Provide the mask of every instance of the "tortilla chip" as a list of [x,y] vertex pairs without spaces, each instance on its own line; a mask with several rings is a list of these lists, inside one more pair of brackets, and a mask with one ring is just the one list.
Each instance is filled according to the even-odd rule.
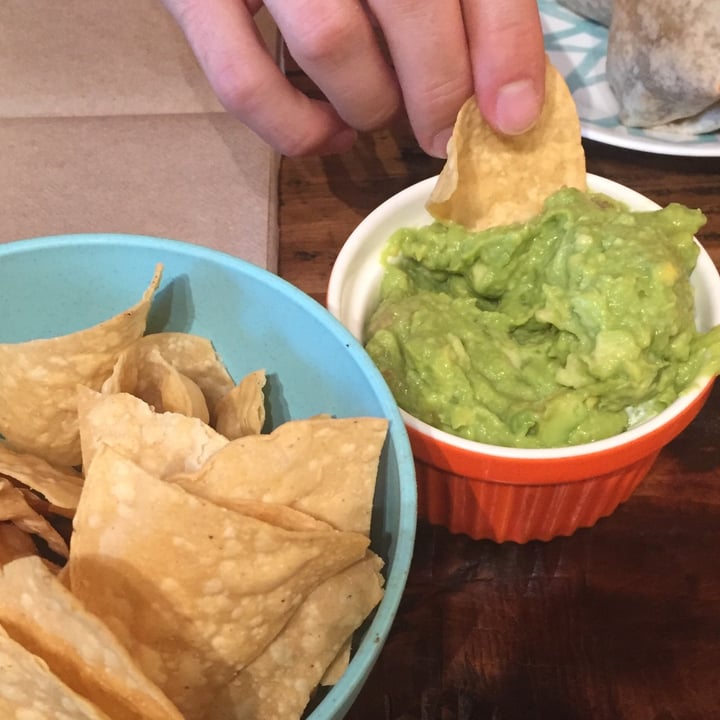
[[85,486],[75,518],[69,568],[71,589],[88,609],[104,620],[145,671],[188,718],[199,717],[238,670],[256,658],[286,623],[305,598],[317,585],[364,557],[369,540],[363,535],[332,530],[292,532],[228,509],[188,493],[176,485],[155,478],[108,446],[100,447],[88,469]]
[[115,720],[183,720],[180,713],[155,685],[150,682],[111,632],[101,621],[86,610],[81,604],[45,566],[38,557],[16,560],[0,569],[0,623],[14,640],[45,661],[52,672],[71,689],[89,700]]
[[154,353],[158,354],[170,365],[200,388],[209,410],[210,423],[214,425],[214,409],[219,400],[234,387],[234,382],[209,340],[189,333],[173,332],[159,332],[142,337],[125,350],[118,360],[111,376],[103,385],[102,392],[109,393],[128,392],[147,401],[161,411],[156,388],[157,381],[148,370],[149,359]]
[[266,419],[265,400],[263,389],[266,383],[266,375],[264,370],[258,370],[249,374],[219,400],[215,410],[215,429],[229,439],[235,439],[246,435],[260,434]]
[[167,478],[190,491],[219,504],[240,500],[258,500],[294,508],[326,522],[340,530],[369,534],[372,504],[379,461],[388,426],[387,420],[379,418],[318,418],[285,422],[268,435],[252,435],[234,440],[219,450],[195,473],[187,473]]
[[36,556],[38,552],[37,548],[30,535],[21,530],[11,522],[4,521],[0,523],[0,566],[22,557],[31,556]]
[[70,521],[75,511],[61,508],[57,508],[51,504],[41,496],[35,492],[12,478],[8,478],[13,486],[17,488],[22,494],[28,505],[40,515],[52,522],[53,519],[65,518],[66,521]]
[[77,415],[76,385],[82,384],[97,390],[110,374],[118,355],[131,343],[144,333],[153,295],[160,281],[162,266],[158,266],[148,288],[135,306],[99,324],[68,335],[19,343],[0,343],[0,432],[13,449],[37,455],[56,465],[75,466],[81,462]]
[[352,648],[352,637],[350,637],[343,645],[337,655],[331,662],[320,681],[320,685],[329,686],[336,684],[345,672],[349,664]]
[[83,483],[82,477],[71,468],[61,469],[50,464],[46,461],[33,455],[15,452],[0,442],[0,475],[7,476],[42,495],[53,509],[67,517],[71,517],[78,503]]
[[[169,363],[156,347],[152,346],[140,356],[134,354],[126,355],[115,365],[122,370],[109,382],[104,383],[102,392],[108,393],[107,388],[118,386],[113,392],[128,392],[145,401],[158,412],[177,412],[192,417],[197,417],[205,422],[209,422],[209,412],[206,400],[199,386]],[[130,361],[138,361],[137,367]],[[124,381],[119,383],[119,377]]]
[[163,377],[160,387],[161,407],[162,411],[179,413],[191,417],[196,417],[204,422],[209,423],[209,411],[206,400],[197,384],[189,378],[170,366],[168,366],[169,370]]
[[381,569],[383,562],[369,551],[366,558],[325,581],[312,592],[276,638],[263,653],[238,674],[229,686],[219,694],[207,717],[216,720],[286,720],[301,716],[326,669],[352,634],[380,601],[383,595]]
[[227,444],[228,440],[199,419],[175,413],[157,413],[144,401],[127,393],[107,395],[82,387],[78,387],[78,410],[83,466],[88,467],[99,447],[104,444],[108,444],[155,476],[162,478],[181,472],[193,472],[200,468],[213,454]]
[[108,716],[69,688],[50,672],[45,662],[28,651],[21,645],[10,638],[0,626],[0,718],[23,720],[110,720]]
[[0,522],[10,521],[19,529],[29,534],[36,535],[44,540],[52,551],[61,557],[67,558],[69,552],[67,543],[47,519],[33,509],[28,500],[20,489],[15,487],[9,480],[0,477]]
[[547,197],[564,186],[586,189],[586,168],[579,119],[574,101],[562,75],[547,60],[545,104],[537,123],[523,135],[509,136],[498,134],[482,117],[474,97],[467,100],[459,112],[448,147],[448,157],[426,206],[429,213],[437,220],[459,224],[474,231],[528,220],[540,212]]
[[293,531],[302,531],[333,530],[332,526],[307,514],[283,505],[272,504],[259,501],[243,500],[224,500],[215,502],[218,505],[268,523],[280,528]]

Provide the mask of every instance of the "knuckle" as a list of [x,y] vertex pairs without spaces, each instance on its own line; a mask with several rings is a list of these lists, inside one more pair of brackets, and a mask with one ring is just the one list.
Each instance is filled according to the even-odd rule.
[[192,25],[196,18],[196,14],[199,9],[198,4],[192,0],[163,0],[163,3],[167,9],[173,16],[180,25],[184,29]]
[[512,9],[500,12],[493,16],[492,32],[495,36],[494,41],[500,45],[505,45],[508,52],[525,49],[527,45],[534,46],[538,40],[540,30],[539,19],[531,14],[514,11]]
[[467,98],[471,96],[473,91],[471,78],[451,76],[436,79],[436,81],[425,86],[422,92],[422,100],[410,108],[413,127],[416,136],[421,146],[427,149],[431,146],[437,133],[453,126],[458,111]]
[[381,106],[375,106],[367,119],[363,122],[357,123],[358,127],[357,129],[366,132],[373,131],[387,126],[396,116],[399,110],[399,101],[393,101]]
[[358,28],[349,17],[340,11],[324,13],[299,27],[294,34],[292,51],[298,62],[312,64],[329,60],[344,52],[347,47],[356,40],[358,32]]
[[255,108],[262,104],[264,94],[262,81],[260,77],[243,71],[241,64],[235,59],[228,59],[219,61],[215,69],[213,80],[214,89],[221,102],[229,111],[243,115],[252,114]]
[[443,114],[448,114],[448,108],[459,107],[472,93],[472,82],[469,76],[457,74],[452,74],[438,78],[435,82],[428,85],[426,92],[429,107],[434,111]]
[[285,132],[282,136],[275,138],[274,146],[277,151],[284,156],[291,158],[300,158],[312,154],[318,142],[309,132]]

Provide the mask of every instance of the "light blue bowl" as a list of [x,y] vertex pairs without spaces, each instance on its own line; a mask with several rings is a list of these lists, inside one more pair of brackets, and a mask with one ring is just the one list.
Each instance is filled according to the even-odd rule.
[[416,522],[416,490],[413,458],[402,419],[384,380],[356,339],[317,302],[277,276],[231,256],[186,243],[141,236],[110,234],[82,234],[31,239],[0,245],[0,342],[13,342],[68,333],[99,322],[135,304],[150,281],[156,262],[164,265],[163,279],[150,315],[150,330],[190,331],[211,339],[234,378],[261,367],[268,373],[268,417],[273,426],[288,419],[329,412],[341,417],[367,415],[389,418],[389,437],[381,461],[372,521],[372,548],[386,561],[385,598],[357,635],[349,670],[308,714],[308,720],[337,720],[347,713],[379,654],[395,616],[405,586],[413,550]]

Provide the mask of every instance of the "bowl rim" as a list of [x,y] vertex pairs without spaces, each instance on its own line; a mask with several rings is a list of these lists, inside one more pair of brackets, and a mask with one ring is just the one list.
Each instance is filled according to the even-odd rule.
[[[474,454],[511,461],[551,461],[602,455],[639,443],[658,433],[677,416],[686,414],[696,402],[708,392],[714,380],[712,376],[700,375],[687,387],[675,401],[656,415],[622,433],[597,441],[564,447],[542,448],[518,448],[496,445],[465,439],[434,427],[400,408],[401,416],[413,435],[421,436],[451,451],[458,450],[464,455]],[[356,261],[356,255],[377,223],[399,210],[428,197],[439,176],[435,175],[413,184],[389,198],[368,214],[352,232],[340,250],[330,275],[326,304],[332,314],[343,320],[343,290],[346,280]],[[617,182],[591,173],[587,173],[588,186],[591,191],[607,194],[631,205],[633,210],[639,211],[660,209],[660,205],[641,193]],[[700,250],[698,264],[716,283],[720,291],[720,274],[704,248],[695,237]]]
[[147,248],[219,264],[244,276],[261,280],[302,309],[318,317],[323,325],[347,348],[353,350],[353,356],[379,392],[378,402],[389,421],[388,436],[392,438],[399,467],[405,471],[399,473],[399,513],[392,568],[386,573],[383,597],[370,617],[361,641],[355,645],[345,672],[308,716],[306,720],[322,720],[339,717],[338,712],[346,712],[368,676],[378,657],[396,616],[404,591],[413,557],[417,523],[417,489],[414,471],[414,459],[406,426],[384,378],[360,343],[327,308],[299,288],[275,273],[224,251],[183,241],[148,235],[111,232],[83,232],[32,237],[0,244],[0,258],[23,253],[36,253],[46,249],[70,246],[91,247],[122,244],[126,248]]

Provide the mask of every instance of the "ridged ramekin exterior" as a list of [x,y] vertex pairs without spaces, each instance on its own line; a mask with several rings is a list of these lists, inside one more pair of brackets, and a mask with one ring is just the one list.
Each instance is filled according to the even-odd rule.
[[447,527],[452,533],[465,534],[475,539],[489,539],[499,542],[511,541],[523,543],[533,540],[549,540],[555,537],[572,535],[578,528],[591,527],[601,518],[611,514],[623,502],[627,500],[651,468],[657,457],[656,452],[618,471],[577,481],[554,484],[532,485],[509,484],[490,480],[480,480],[456,475],[416,460],[419,515],[433,524]]

